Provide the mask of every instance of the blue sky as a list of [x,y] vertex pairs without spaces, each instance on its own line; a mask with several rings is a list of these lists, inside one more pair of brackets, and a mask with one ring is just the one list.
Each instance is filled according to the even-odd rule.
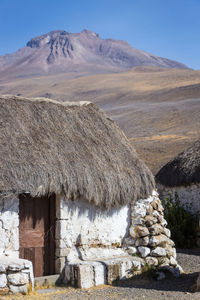
[[31,38],[48,32],[52,30],[61,29],[71,32],[78,32],[85,28],[89,29],[98,33],[104,38],[114,38],[128,41],[131,45],[135,47],[157,55],[173,59],[182,62],[195,69],[200,69],[200,0],[69,0],[0,0],[0,55],[13,52],[20,48],[25,46],[26,42]]

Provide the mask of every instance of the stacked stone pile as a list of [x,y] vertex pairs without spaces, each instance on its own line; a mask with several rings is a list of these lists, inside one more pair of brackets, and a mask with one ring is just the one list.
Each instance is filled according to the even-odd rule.
[[30,286],[31,287],[33,288],[34,284],[33,271],[32,267],[32,263],[29,261],[21,259],[16,259],[5,257],[1,257],[0,260],[0,295],[10,293],[20,293],[27,294]]
[[157,266],[162,267],[166,266],[172,270],[175,269],[182,271],[176,260],[176,251],[174,243],[170,238],[171,236],[170,230],[166,228],[167,222],[164,217],[163,208],[156,192],[153,192],[153,195],[147,199],[143,200],[139,200],[132,209],[131,218],[130,234],[128,238],[125,239],[125,244],[127,251],[130,255],[136,255],[142,258],[144,264],[153,265]]

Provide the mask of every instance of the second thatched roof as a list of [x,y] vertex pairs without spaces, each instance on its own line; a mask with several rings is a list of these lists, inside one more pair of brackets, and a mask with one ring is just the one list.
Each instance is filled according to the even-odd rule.
[[29,99],[13,96],[0,96],[0,193],[19,193],[28,192],[33,196],[53,193],[60,194],[64,193],[69,199],[82,198],[99,206],[107,208],[122,206],[140,198],[145,198],[149,196],[154,188],[154,180],[152,174],[139,158],[123,133],[113,121],[108,118],[104,112],[95,105],[87,102],[62,104],[58,102],[43,98],[37,99]]
[[189,185],[193,183],[200,183],[200,140],[198,140],[191,146],[183,152],[179,154],[176,158],[172,160],[163,167],[161,169],[157,174],[156,177],[157,181],[162,184],[168,186],[172,187],[185,185]]

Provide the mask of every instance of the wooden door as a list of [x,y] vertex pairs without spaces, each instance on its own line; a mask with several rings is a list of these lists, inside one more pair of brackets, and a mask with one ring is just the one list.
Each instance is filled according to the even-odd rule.
[[32,261],[33,265],[34,272],[34,276],[36,277],[54,274],[55,270],[55,195],[42,197],[38,197],[34,198],[27,194],[21,194],[19,197],[19,235],[20,257]]

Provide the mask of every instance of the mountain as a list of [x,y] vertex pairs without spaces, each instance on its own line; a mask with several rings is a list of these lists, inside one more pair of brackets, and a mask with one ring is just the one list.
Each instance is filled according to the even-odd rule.
[[84,30],[79,33],[70,33],[60,30],[56,30],[32,39],[27,43],[25,47],[12,54],[8,54],[0,57],[0,78],[13,78],[26,77],[47,74],[52,74],[64,72],[71,72],[73,77],[79,76],[82,74],[92,74],[101,73],[118,72],[126,70],[136,66],[152,66],[168,68],[177,68],[184,69],[188,68],[184,64],[164,58],[162,58],[134,48],[126,42],[112,39],[103,39],[97,34],[88,30]]

